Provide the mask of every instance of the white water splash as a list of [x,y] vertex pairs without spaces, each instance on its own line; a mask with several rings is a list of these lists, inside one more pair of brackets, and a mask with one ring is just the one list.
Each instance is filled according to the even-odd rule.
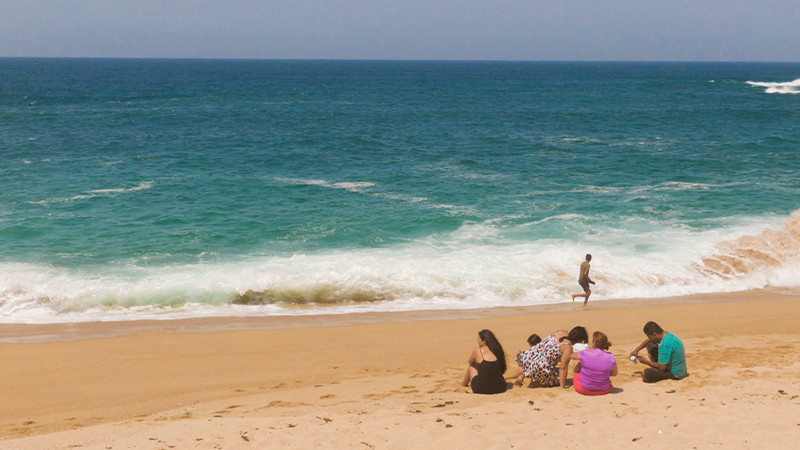
[[[175,319],[184,317],[289,315],[381,311],[460,309],[547,304],[569,301],[569,294],[578,292],[578,267],[586,252],[593,253],[592,276],[598,283],[592,297],[595,301],[613,298],[646,298],[714,292],[729,292],[773,286],[798,287],[800,282],[794,275],[800,268],[800,211],[780,226],[782,218],[751,218],[701,231],[675,225],[639,223],[627,225],[625,230],[596,228],[579,242],[563,240],[518,241],[490,222],[466,225],[453,232],[391,247],[244,259],[224,263],[153,267],[121,265],[75,270],[8,262],[0,264],[0,323],[28,323],[149,319]],[[257,298],[254,304],[233,304],[237,298]],[[535,222],[518,227],[538,227]]]
[[766,88],[764,93],[771,94],[800,94],[800,78],[799,78],[789,82],[761,82],[747,81],[746,83],[753,86]]

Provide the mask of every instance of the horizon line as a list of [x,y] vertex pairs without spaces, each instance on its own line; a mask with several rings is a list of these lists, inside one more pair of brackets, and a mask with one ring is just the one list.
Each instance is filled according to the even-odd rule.
[[735,60],[641,60],[611,59],[607,60],[599,59],[595,60],[587,59],[565,59],[561,60],[549,59],[418,59],[354,58],[250,58],[186,57],[145,57],[123,56],[0,56],[0,60],[10,59],[93,60],[137,60],[170,61],[231,61],[296,62],[424,62],[457,63],[639,63],[654,63],[667,64],[674,63],[689,64],[693,63],[702,64],[716,63],[723,64],[798,64],[800,61]]

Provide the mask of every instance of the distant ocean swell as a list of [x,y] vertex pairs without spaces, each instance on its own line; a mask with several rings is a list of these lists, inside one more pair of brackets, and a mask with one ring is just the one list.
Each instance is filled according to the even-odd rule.
[[[514,230],[498,229],[492,222],[465,225],[457,231],[385,248],[353,250],[330,250],[284,257],[252,257],[228,262],[158,267],[138,267],[120,263],[93,268],[72,269],[8,262],[0,264],[0,323],[41,323],[102,320],[159,319],[212,316],[252,316],[491,307],[556,303],[566,301],[579,288],[576,283],[578,265],[587,251],[593,252],[593,276],[597,282],[594,299],[667,296],[711,292],[730,292],[771,286],[800,288],[800,210],[788,218],[770,217],[737,220],[734,224],[697,231],[678,226],[632,226],[629,230],[599,229],[580,243],[561,239],[521,241],[510,238]],[[547,221],[581,221],[582,217],[556,217]]]

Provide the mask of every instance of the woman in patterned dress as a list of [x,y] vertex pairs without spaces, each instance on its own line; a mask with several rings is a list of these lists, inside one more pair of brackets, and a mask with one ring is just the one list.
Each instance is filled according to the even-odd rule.
[[585,328],[579,326],[574,328],[568,333],[563,330],[558,330],[543,340],[538,344],[518,354],[516,360],[520,367],[507,371],[506,379],[515,381],[517,385],[521,386],[524,378],[530,378],[533,386],[556,386],[567,387],[566,378],[574,344],[588,342],[588,334]]

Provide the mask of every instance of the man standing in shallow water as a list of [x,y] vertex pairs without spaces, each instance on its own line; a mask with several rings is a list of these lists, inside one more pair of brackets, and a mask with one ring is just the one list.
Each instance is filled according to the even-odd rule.
[[571,295],[573,304],[576,297],[585,297],[584,306],[586,306],[591,292],[589,285],[593,285],[596,283],[590,279],[589,274],[590,266],[590,262],[592,258],[591,254],[586,254],[585,261],[581,263],[580,269],[580,273],[578,281],[579,285],[583,288],[584,292],[583,294],[575,294]]

